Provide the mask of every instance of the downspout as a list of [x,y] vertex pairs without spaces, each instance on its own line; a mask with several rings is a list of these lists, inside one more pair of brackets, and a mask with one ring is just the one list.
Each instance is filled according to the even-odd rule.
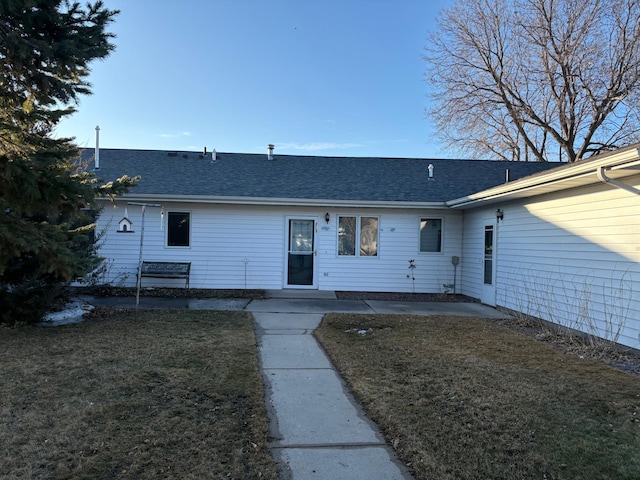
[[631,194],[640,195],[640,190],[632,186],[619,181],[615,179],[609,178],[605,173],[605,167],[599,166],[596,172],[598,179],[602,182],[627,191],[633,193]]

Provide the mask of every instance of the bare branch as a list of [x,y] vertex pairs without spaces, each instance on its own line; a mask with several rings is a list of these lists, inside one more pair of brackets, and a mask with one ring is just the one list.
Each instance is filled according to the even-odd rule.
[[502,159],[549,161],[558,158],[571,162],[640,141],[640,124],[637,111],[632,108],[640,93],[640,0],[458,0],[454,6],[441,12],[438,28],[426,49],[427,77],[433,88],[433,106],[429,113],[434,120],[442,138],[455,148],[480,156],[491,155]]

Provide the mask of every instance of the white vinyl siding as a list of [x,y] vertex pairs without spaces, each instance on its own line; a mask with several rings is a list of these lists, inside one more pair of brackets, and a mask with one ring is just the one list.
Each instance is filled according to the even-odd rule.
[[[329,225],[323,223],[319,237],[319,287],[324,290],[346,290],[392,292],[412,292],[415,286],[415,292],[441,293],[446,290],[445,284],[453,284],[454,276],[454,267],[451,262],[451,256],[461,256],[461,242],[462,212],[445,212],[440,210],[417,212],[413,210],[400,210],[385,209],[378,215],[378,256],[375,261],[362,261],[362,259],[337,255],[336,242],[338,235],[338,220],[332,215]],[[443,238],[447,239],[443,244],[442,255],[419,255],[419,234],[418,221],[422,218],[442,218],[444,227]],[[341,212],[339,216],[376,216],[363,209],[359,209],[352,212]],[[409,268],[409,259],[414,259],[416,266],[412,273]],[[411,276],[413,272],[416,281],[414,286]],[[458,270],[457,277],[459,286],[460,271]]]
[[[618,337],[618,342],[640,349],[640,222],[638,214],[639,198],[627,192],[601,184],[593,186],[529,199],[526,203],[514,202],[500,206],[504,212],[504,219],[497,224],[496,249],[496,305],[532,315],[552,322],[603,336]],[[488,209],[465,212],[464,247],[463,254],[467,260],[463,272],[463,293],[479,298],[478,289],[482,282],[482,269],[477,257],[479,251],[476,247],[482,230],[482,219],[496,210]],[[635,185],[640,184],[640,179],[636,176]]]
[[485,223],[483,218],[492,214],[492,211],[482,210],[464,211],[464,226],[462,248],[462,254],[460,262],[460,285],[461,283],[460,293],[464,294],[473,298],[480,299],[482,294],[482,288],[484,271],[483,267],[484,247],[484,229]]
[[[330,223],[325,222],[326,208],[208,205],[169,203],[164,202],[165,211],[191,211],[191,248],[166,248],[166,232],[161,226],[160,214],[150,209],[146,211],[143,260],[192,262],[190,288],[252,288],[281,289],[285,284],[286,218],[316,218],[318,222],[316,239],[318,288],[322,290],[342,290],[439,293],[445,290],[444,284],[453,284],[452,256],[461,256],[461,240],[462,216],[460,212],[397,210],[356,209],[338,212],[330,210]],[[105,241],[99,253],[108,259],[109,271],[105,280],[113,284],[134,286],[139,250],[139,232],[126,235],[117,233],[118,221],[122,218],[124,204],[115,209],[105,209],[99,221],[98,231],[105,229]],[[378,219],[377,257],[368,257],[371,261],[356,256],[346,257],[337,255],[338,215]],[[416,225],[417,219],[434,215],[445,220],[443,255],[426,255],[418,258],[419,244]],[[143,285],[180,287],[180,281],[157,279],[144,279]],[[129,208],[129,216],[134,225],[140,225],[140,211]],[[416,269],[412,273],[408,269],[410,259],[415,259]],[[415,284],[408,276],[415,275]]]
[[[148,208],[145,215],[145,233],[143,251],[143,260],[160,261],[192,262],[190,288],[282,288],[284,258],[283,247],[284,238],[283,217],[281,213],[271,209],[249,210],[243,207],[205,205],[199,206],[179,204],[164,204],[165,211],[190,211],[191,231],[190,248],[166,247],[166,227],[161,227],[160,214]],[[140,235],[136,233],[127,235],[116,234],[117,222],[122,215],[119,209],[105,209],[100,219],[98,230],[105,229],[104,243],[99,252],[109,262],[108,282],[115,284],[134,286],[138,259]],[[180,286],[180,282],[169,279],[143,279],[143,285],[170,286]],[[129,208],[129,216],[135,225],[140,225],[140,212]]]

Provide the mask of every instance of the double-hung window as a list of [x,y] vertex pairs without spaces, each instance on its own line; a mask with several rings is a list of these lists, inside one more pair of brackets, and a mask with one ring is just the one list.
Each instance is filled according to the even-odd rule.
[[167,246],[172,247],[190,247],[190,212],[168,212],[167,227]]
[[442,219],[436,218],[420,218],[419,252],[424,253],[438,253],[442,252]]
[[338,216],[338,256],[378,257],[378,217],[362,216]]

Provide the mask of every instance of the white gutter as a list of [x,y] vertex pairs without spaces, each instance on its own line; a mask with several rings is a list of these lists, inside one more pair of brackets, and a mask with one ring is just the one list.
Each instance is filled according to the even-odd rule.
[[515,193],[525,192],[542,187],[561,183],[566,181],[592,177],[595,170],[596,174],[601,167],[610,170],[619,170],[631,167],[635,167],[639,164],[640,148],[631,148],[621,152],[604,155],[570,165],[531,176],[482,191],[471,195],[446,202],[446,205],[452,208],[462,208],[501,199]]
[[436,209],[447,209],[445,202],[374,201],[340,200],[316,199],[276,198],[266,197],[237,197],[203,196],[164,195],[156,194],[129,194],[117,197],[116,200],[127,201],[154,201],[192,203],[239,205],[289,206],[316,207],[377,208]]
[[627,191],[633,193],[631,194],[640,195],[640,190],[639,190],[632,186],[611,178],[606,175],[605,172],[606,167],[600,166],[597,170],[596,174],[599,180],[602,182]]

